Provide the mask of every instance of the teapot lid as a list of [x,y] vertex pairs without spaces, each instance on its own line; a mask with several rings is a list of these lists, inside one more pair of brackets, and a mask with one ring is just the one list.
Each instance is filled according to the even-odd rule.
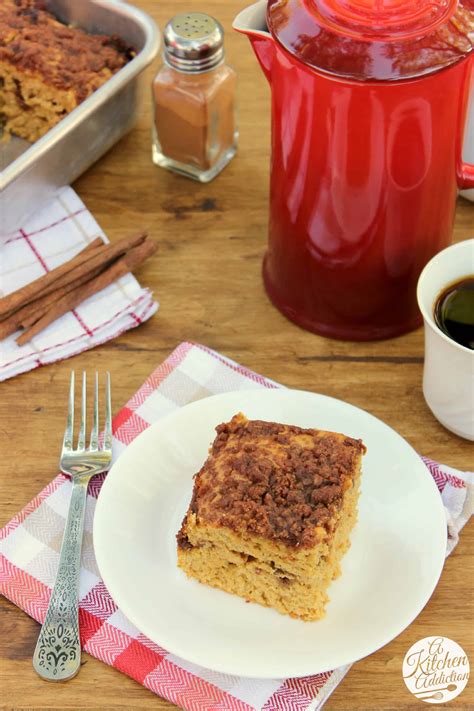
[[395,80],[428,74],[458,61],[471,52],[474,45],[474,0],[268,0],[267,21],[270,32],[285,49],[309,66],[332,75],[358,80]]

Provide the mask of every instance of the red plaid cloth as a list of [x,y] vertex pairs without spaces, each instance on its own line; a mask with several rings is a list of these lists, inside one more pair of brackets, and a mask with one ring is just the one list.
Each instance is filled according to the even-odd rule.
[[[128,274],[85,301],[75,309],[58,319],[21,348],[15,343],[16,333],[0,342],[0,381],[45,364],[69,357],[113,338],[145,321],[157,310],[158,306],[147,289],[142,289],[132,274]],[[26,223],[23,228],[10,235],[0,235],[0,298],[38,278],[71,258],[98,236],[107,242],[107,238],[72,188],[65,187]]]
[[[80,623],[82,644],[85,651],[130,676],[149,689],[189,711],[278,711],[319,710],[350,667],[344,667],[331,672],[295,679],[248,679],[217,673],[175,657],[149,640],[126,619],[107,592],[96,565],[92,543],[92,523],[95,505],[104,478],[97,477],[90,483],[81,570],[80,597]],[[114,419],[114,454],[115,458],[141,432],[161,417],[189,402],[217,393],[253,388],[278,387],[275,383],[200,345],[183,343],[152,374]],[[0,578],[2,593],[38,621],[43,622],[56,573],[62,536],[71,490],[70,480],[60,474],[0,532],[2,543]],[[440,490],[446,508],[449,531],[448,553],[454,547],[461,529],[472,513],[472,475],[455,471],[430,460],[425,460]]]

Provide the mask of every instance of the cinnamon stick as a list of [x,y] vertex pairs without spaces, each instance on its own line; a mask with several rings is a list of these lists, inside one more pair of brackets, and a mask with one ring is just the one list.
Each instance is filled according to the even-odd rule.
[[36,280],[0,299],[0,317],[9,318],[18,308],[32,300],[38,293],[47,288],[48,284],[53,283],[62,274],[66,273],[79,264],[93,257],[95,251],[106,245],[99,236],[90,243],[74,257]]
[[[102,267],[95,269],[86,277],[76,280],[65,286],[55,290],[44,296],[37,298],[14,311],[9,313],[3,320],[0,320],[0,340],[9,336],[21,327],[26,328],[34,323],[45,313],[49,310],[54,302],[61,298],[67,293],[78,287],[81,284],[100,273]],[[89,249],[92,244],[85,248]]]
[[[4,314],[0,315],[0,334],[3,334],[4,330],[2,327],[7,320],[13,324],[16,320],[19,322],[17,324],[18,328],[21,324],[21,321],[14,318],[11,317],[18,313],[19,309],[18,307],[11,310]],[[79,254],[89,253],[104,244],[101,238],[95,238],[92,242],[87,245]],[[0,299],[0,304],[3,303],[3,299]],[[5,336],[0,335],[0,339]],[[26,287],[22,287],[23,290]],[[10,335],[9,333],[5,335]]]
[[15,340],[19,346],[28,342],[52,322],[113,282],[136,268],[149,257],[156,252],[157,248],[155,243],[148,241],[132,248],[129,252],[103,271],[97,276],[84,283],[55,302],[51,309]]
[[[56,301],[97,275],[103,270],[104,266],[107,266],[108,260],[103,262],[103,264],[100,259],[98,266],[91,270],[91,263],[87,262],[88,270],[81,269],[77,271],[78,277],[53,291],[37,299],[25,306],[20,324],[22,327],[27,328],[35,323]],[[126,239],[119,242],[139,242],[136,236]],[[70,278],[70,275],[65,275],[65,280]],[[59,280],[60,285],[63,280]],[[141,234],[139,239],[142,240]],[[0,333],[1,331],[1,323],[0,325]]]
[[7,318],[0,323],[0,340],[4,339],[19,329],[21,324],[16,312],[10,314]]
[[65,274],[55,283],[55,288],[62,287],[73,281],[86,277],[93,270],[98,267],[102,269],[126,254],[133,248],[142,244],[147,239],[147,233],[143,232],[138,234],[120,239],[116,242],[105,245],[103,250],[95,252],[87,262],[80,265]]
[[100,245],[93,249],[83,250],[72,259],[43,276],[0,300],[0,316],[5,315],[31,302],[39,295],[44,296],[61,287],[84,276],[97,267],[106,265],[125,253],[131,248],[142,243],[146,238],[146,232],[130,237],[126,237],[112,244],[105,244],[99,239]]
[[[54,291],[31,302],[23,307],[15,313],[20,315],[19,325],[26,329],[34,323],[53,306],[53,304],[67,294],[80,286],[99,274],[103,269],[101,265],[85,275]],[[0,322],[0,335],[2,325]]]

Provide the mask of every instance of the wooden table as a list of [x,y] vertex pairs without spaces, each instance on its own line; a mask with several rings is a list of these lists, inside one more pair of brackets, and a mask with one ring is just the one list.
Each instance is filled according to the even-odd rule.
[[[161,28],[171,15],[197,6],[220,18],[227,30],[227,56],[240,75],[240,149],[237,157],[215,182],[203,186],[156,168],[150,161],[150,105],[135,129],[74,184],[76,189],[112,240],[144,226],[160,244],[159,255],[138,273],[141,283],[154,289],[162,307],[148,323],[97,349],[12,379],[1,385],[0,420],[0,525],[5,523],[56,474],[59,441],[64,425],[64,406],[70,369],[110,369],[113,375],[115,408],[126,402],[155,367],[183,340],[194,340],[218,350],[245,365],[291,387],[312,390],[349,401],[369,411],[392,426],[420,452],[461,469],[473,468],[471,446],[442,428],[428,410],[422,395],[423,333],[421,329],[400,338],[378,343],[347,343],[324,339],[299,329],[272,307],[263,289],[260,271],[266,240],[269,156],[269,91],[246,40],[230,31],[231,20],[243,3],[236,0],[209,0],[201,6],[194,2],[139,0],[135,3],[154,16]],[[402,679],[400,662],[413,642],[432,634],[448,636],[462,645],[474,664],[474,639],[467,626],[473,617],[474,528],[467,526],[455,551],[447,561],[439,583],[426,608],[406,631],[378,652],[355,664],[326,705],[326,710],[417,709],[422,704],[409,694]],[[40,627],[3,598],[0,603],[0,709],[169,709],[173,706],[113,669],[88,656],[79,676],[64,685],[49,685],[36,677],[30,661]],[[455,240],[473,236],[474,205],[460,199],[456,212]],[[472,683],[449,707],[466,710],[474,708],[474,687]]]

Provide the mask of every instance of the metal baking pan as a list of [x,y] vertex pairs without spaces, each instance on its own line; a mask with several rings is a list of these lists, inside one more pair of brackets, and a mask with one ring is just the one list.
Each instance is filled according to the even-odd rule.
[[7,143],[0,143],[0,239],[21,226],[27,218],[45,201],[52,197],[60,187],[72,182],[100,157],[134,125],[140,111],[140,98],[143,93],[143,71],[157,55],[159,44],[159,32],[153,20],[143,12],[119,0],[47,0],[47,8],[63,22],[81,27],[89,32],[120,36],[137,50],[137,55],[96,91],[33,145],[13,136]]

